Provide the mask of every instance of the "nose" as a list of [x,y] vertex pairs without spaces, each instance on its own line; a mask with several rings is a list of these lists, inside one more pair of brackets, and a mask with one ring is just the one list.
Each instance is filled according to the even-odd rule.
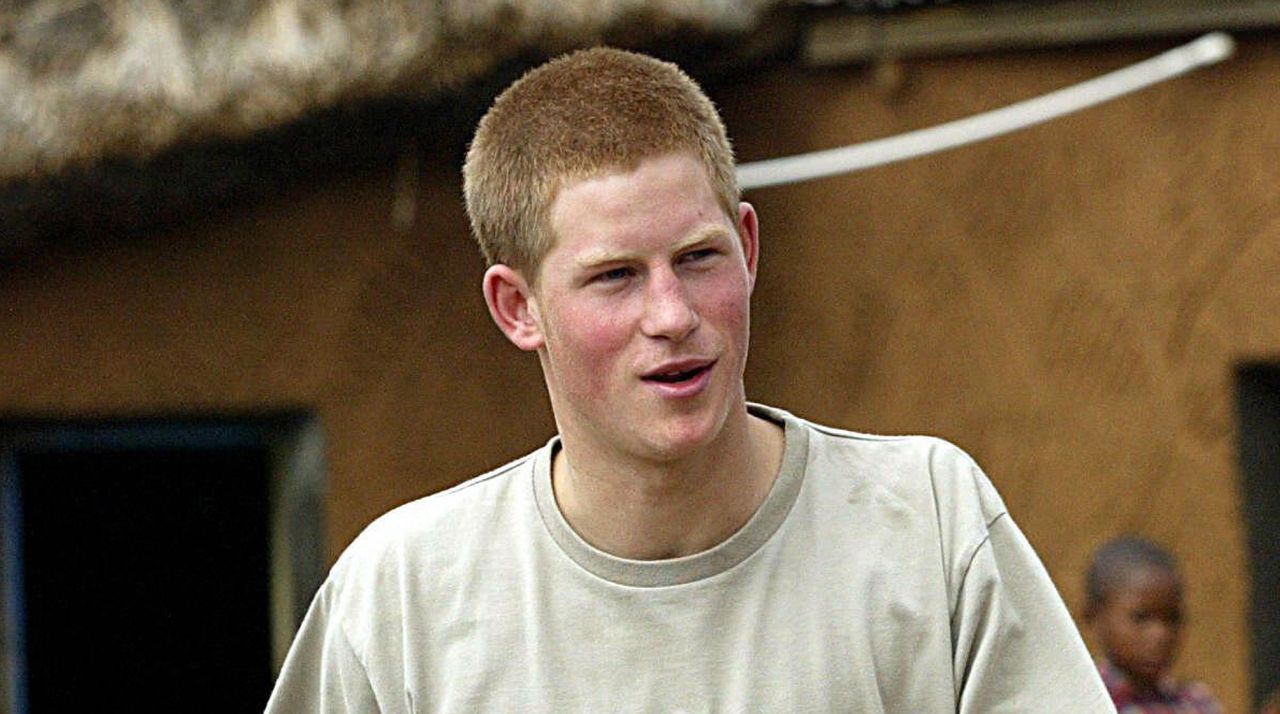
[[689,297],[687,287],[677,274],[670,270],[659,270],[651,273],[646,289],[644,318],[642,322],[642,329],[647,336],[679,341],[689,336],[700,325],[700,318]]
[[1163,623],[1153,623],[1145,632],[1147,646],[1155,652],[1168,657],[1178,644],[1179,632],[1176,626]]

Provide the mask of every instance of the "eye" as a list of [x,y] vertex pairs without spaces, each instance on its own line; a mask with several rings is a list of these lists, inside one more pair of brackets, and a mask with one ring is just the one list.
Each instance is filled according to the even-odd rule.
[[680,256],[680,261],[684,263],[701,261],[716,255],[718,251],[711,248],[703,248],[688,252]]
[[630,268],[620,267],[614,268],[598,273],[592,278],[592,282],[599,282],[603,283],[619,281],[631,276],[632,272]]

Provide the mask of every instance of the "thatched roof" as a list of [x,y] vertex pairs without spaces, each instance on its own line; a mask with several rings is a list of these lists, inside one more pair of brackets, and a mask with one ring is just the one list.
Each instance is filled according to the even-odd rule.
[[188,142],[246,137],[334,107],[389,97],[430,98],[467,85],[513,57],[550,54],[603,41],[638,46],[676,33],[735,33],[749,30],[773,0],[0,0],[0,185],[26,183],[116,157],[146,158]]

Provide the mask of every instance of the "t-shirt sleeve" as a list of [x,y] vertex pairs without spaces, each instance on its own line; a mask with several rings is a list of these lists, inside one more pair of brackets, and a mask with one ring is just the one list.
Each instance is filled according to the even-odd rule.
[[1070,712],[1074,714],[1115,714],[1115,710],[1078,632],[1051,579],[1021,531],[1007,513],[1000,513],[987,525],[987,538],[974,550],[962,580],[952,624],[958,707],[960,714],[992,714],[1036,712]]
[[332,581],[327,581],[314,599],[290,649],[265,710],[267,714],[322,714],[375,713],[380,711],[366,670],[341,625],[332,615],[334,588]]

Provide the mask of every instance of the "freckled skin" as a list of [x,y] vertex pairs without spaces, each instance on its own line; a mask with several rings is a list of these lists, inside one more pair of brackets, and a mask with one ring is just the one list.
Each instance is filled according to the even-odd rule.
[[[755,279],[756,231],[754,210],[744,202],[732,220],[721,208],[701,165],[690,156],[671,155],[644,160],[634,171],[608,174],[571,184],[559,191],[549,211],[556,242],[541,263],[531,308],[539,317],[544,343],[539,351],[558,426],[566,443],[600,458],[660,462],[676,460],[719,439],[730,420],[747,420],[742,380],[747,354],[750,296]],[[681,360],[714,361],[707,387],[691,398],[672,399],[642,377],[663,365]]]
[[1094,630],[1109,660],[1126,674],[1139,691],[1150,692],[1167,673],[1175,658],[1181,642],[1183,617],[1181,584],[1176,575],[1160,568],[1145,568],[1133,572],[1122,585],[1109,594],[1106,602],[1093,617]]

